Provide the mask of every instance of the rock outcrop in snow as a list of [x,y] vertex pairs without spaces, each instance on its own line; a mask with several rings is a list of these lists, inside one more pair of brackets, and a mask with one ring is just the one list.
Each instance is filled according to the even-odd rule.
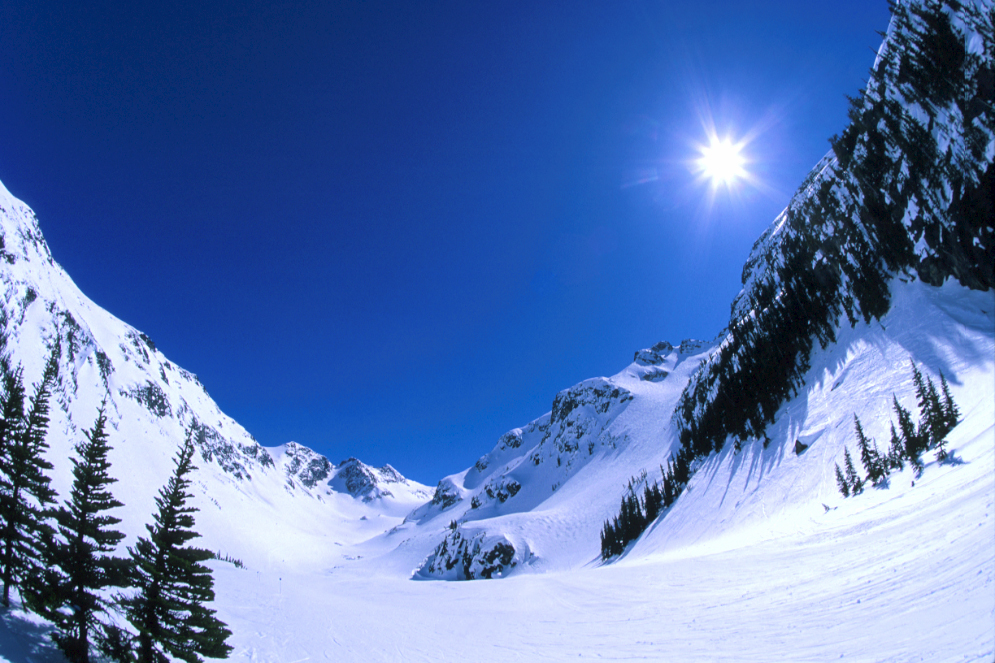
[[457,526],[448,534],[418,570],[415,577],[426,579],[457,580],[491,579],[503,576],[528,558],[528,552],[517,549],[505,534],[490,535],[484,530],[465,530]]
[[[543,537],[545,527],[554,527],[541,514],[564,493],[573,493],[595,477],[608,485],[608,499],[594,507],[604,513],[629,477],[618,474],[617,468],[606,474],[604,468],[625,455],[638,459],[646,452],[655,455],[656,440],[646,439],[649,432],[643,418],[649,412],[662,426],[689,376],[711,345],[687,339],[676,348],[666,341],[635,353],[634,362],[613,377],[588,379],[555,395],[550,412],[522,427],[506,432],[488,453],[480,457],[471,468],[440,480],[432,500],[409,515],[403,528],[440,531],[432,552],[421,564],[415,576],[426,578],[459,579],[491,578],[544,561],[542,546],[535,548],[531,542]],[[584,518],[583,509],[591,504],[573,503],[577,518]],[[635,405],[637,411],[629,415],[629,409]]]
[[424,502],[433,495],[430,490],[405,478],[389,464],[376,468],[367,465],[352,456],[338,465],[329,483],[332,489],[349,494],[356,498],[368,503],[377,500],[405,495],[414,500]]

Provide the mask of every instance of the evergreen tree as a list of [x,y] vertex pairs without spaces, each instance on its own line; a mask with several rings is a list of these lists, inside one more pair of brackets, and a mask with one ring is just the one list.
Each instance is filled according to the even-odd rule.
[[862,491],[862,482],[857,474],[850,454],[848,449],[845,449],[845,463],[846,481],[849,487],[851,494],[855,495]]
[[953,429],[959,421],[960,417],[960,412],[950,393],[948,384],[942,372],[940,373],[941,381],[941,388],[943,395],[943,405],[942,407],[945,421],[948,427],[948,431]]
[[872,483],[876,485],[883,479],[887,472],[887,468],[881,458],[876,446],[872,440],[868,439],[863,431],[860,421],[854,413],[855,428],[860,450],[860,455],[861,461],[867,473],[868,478]]
[[124,505],[112,496],[107,486],[117,481],[108,475],[110,464],[107,457],[109,449],[106,431],[105,401],[100,407],[93,428],[84,432],[85,441],[76,445],[77,458],[72,459],[74,480],[69,499],[54,514],[59,534],[50,553],[51,565],[56,577],[50,585],[49,606],[46,616],[56,624],[59,632],[54,639],[72,663],[88,663],[91,638],[98,624],[97,615],[105,609],[105,602],[101,596],[101,590],[107,587],[125,585],[127,561],[110,555],[125,535],[111,528],[121,521],[105,512]]
[[0,302],[0,378],[5,378],[12,372],[10,362],[10,358],[7,349],[8,342],[7,325],[9,321],[9,317],[5,308],[2,302]]
[[645,526],[647,526],[655,520],[659,514],[662,507],[662,496],[658,484],[653,484],[652,486],[647,483],[644,490],[644,495],[643,502],[645,506]]
[[7,456],[10,445],[19,428],[23,424],[25,393],[23,382],[23,372],[19,366],[16,370],[4,370],[1,379],[4,392],[0,396],[0,458]]
[[913,363],[913,376],[920,415],[920,423],[918,433],[919,443],[923,450],[936,443],[945,436],[948,431],[942,406],[935,386],[928,376],[924,377]]
[[628,495],[622,500],[621,517],[623,546],[634,540],[639,536],[644,529],[644,520],[642,510],[638,498],[635,493],[630,491]]
[[904,455],[916,469],[918,474],[922,470],[922,466],[919,456],[925,448],[920,435],[911,419],[911,413],[906,409],[897,401],[897,397],[893,396],[893,407],[896,413],[901,434],[904,451]]
[[888,463],[890,468],[901,470],[904,468],[904,446],[895,428],[894,422],[890,423],[890,446],[888,454]]
[[945,447],[947,441],[945,435],[936,442],[937,453],[936,457],[938,461],[943,461],[947,459],[948,453]]
[[27,582],[34,582],[45,576],[42,558],[46,542],[51,540],[52,529],[46,518],[48,505],[54,502],[56,496],[47,473],[53,466],[43,456],[48,446],[45,441],[49,419],[49,400],[58,369],[57,356],[54,350],[46,365],[42,379],[29,403],[28,411],[18,413],[16,400],[23,391],[21,369],[14,371],[14,383],[7,395],[11,405],[9,415],[4,421],[7,441],[0,459],[0,519],[3,523],[0,532],[0,567],[3,583],[2,605],[9,606],[10,589],[15,583],[22,586]]
[[926,386],[927,394],[927,412],[922,414],[928,421],[930,433],[930,445],[938,444],[946,436],[950,429],[946,421],[942,403],[935,385],[931,379],[927,376],[927,382]]
[[140,538],[134,548],[129,549],[134,566],[134,582],[138,592],[122,601],[128,620],[138,632],[137,663],[163,663],[168,655],[192,663],[200,663],[202,655],[211,658],[226,658],[232,649],[225,641],[232,633],[204,604],[214,599],[213,580],[210,569],[200,563],[214,556],[210,551],[185,545],[200,535],[193,531],[195,507],[188,506],[190,480],[187,475],[195,469],[192,463],[194,451],[192,436],[188,435],[177,455],[173,474],[156,499],[158,510],[154,517],[154,524],[146,525],[150,538]]
[[677,452],[674,460],[673,469],[674,488],[675,498],[679,495],[687,484],[690,478],[690,465],[692,452],[682,448]]
[[850,489],[838,463],[837,463],[835,467],[836,478],[839,490],[845,498],[850,496]]
[[913,382],[915,387],[918,407],[921,413],[927,412],[928,402],[926,391],[926,384],[922,374],[914,364],[912,364]]
[[663,502],[662,502],[664,509],[672,505],[676,498],[674,487],[674,483],[672,471],[668,471],[664,478],[662,492]]
[[922,374],[913,362],[912,368],[913,376],[913,381],[915,388],[918,408],[920,415],[920,422],[917,436],[926,441],[927,446],[933,435],[934,432],[930,424],[932,423],[928,417],[929,407],[929,401],[926,383]]

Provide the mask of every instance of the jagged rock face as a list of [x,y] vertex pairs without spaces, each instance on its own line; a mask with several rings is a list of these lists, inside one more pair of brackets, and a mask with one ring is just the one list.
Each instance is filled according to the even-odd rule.
[[558,463],[572,461],[571,456],[580,450],[582,443],[587,442],[589,454],[593,452],[593,445],[599,443],[612,443],[611,439],[601,437],[612,421],[632,398],[631,392],[604,378],[595,378],[583,382],[559,393],[554,400],[548,424],[533,462],[555,457]]
[[490,579],[504,576],[518,565],[522,558],[522,554],[505,535],[489,536],[484,531],[466,532],[458,527],[448,533],[422,565],[414,577],[450,580]]
[[325,457],[309,448],[293,442],[281,446],[282,454],[281,463],[289,484],[292,488],[296,482],[308,488],[313,488],[326,480],[333,472],[335,466]]
[[[624,440],[611,431],[612,424],[633,399],[633,394],[612,378],[592,378],[556,394],[550,412],[524,426],[505,433],[490,452],[480,457],[473,466],[460,474],[447,477],[440,481],[429,504],[413,513],[410,519],[421,520],[434,517],[439,511],[469,509],[465,517],[475,520],[499,513],[520,511],[534,506],[534,497],[523,503],[516,500],[524,485],[534,481],[537,475],[548,477],[548,491],[555,492],[569,476],[587,463],[598,451],[615,449]],[[684,357],[701,351],[708,344],[695,340],[684,340],[678,348],[665,341],[635,353],[634,362],[625,372],[647,382],[659,382],[665,379]],[[459,508],[455,506],[465,501],[470,505]]]
[[374,468],[367,465],[355,458],[349,458],[339,464],[330,483],[333,488],[350,494],[367,502],[380,498],[394,496],[390,489],[392,484],[410,485],[408,481],[389,464],[379,468]]
[[852,102],[849,127],[831,141],[834,150],[817,165],[782,214],[757,241],[743,271],[743,289],[733,303],[731,320],[723,343],[689,386],[673,417],[686,447],[699,457],[722,447],[727,439],[761,438],[782,404],[797,390],[815,342],[824,347],[834,342],[843,316],[852,325],[882,317],[890,308],[890,282],[900,275],[938,285],[951,276],[970,289],[995,288],[995,110],[991,107],[995,85],[995,29],[990,4],[919,2],[895,3],[894,15],[865,92]]
[[[635,353],[634,362],[615,376],[589,379],[558,393],[553,400],[550,412],[501,436],[493,448],[463,472],[441,479],[431,502],[408,514],[404,527],[440,527],[440,539],[417,573],[417,577],[455,580],[494,577],[543,559],[534,544],[529,518],[544,512],[569,485],[585,471],[588,478],[629,450],[633,442],[626,416],[628,409],[642,400],[640,417],[657,409],[658,402],[669,402],[671,408],[686,380],[711,346],[700,341],[686,340],[678,347],[665,341]],[[612,483],[610,500],[613,504],[625,483]],[[657,417],[664,426],[670,408]],[[659,374],[659,379],[646,379],[646,375]]]
[[463,500],[463,493],[451,478],[447,478],[440,480],[434,492],[430,505],[435,507],[441,510],[445,510]]
[[678,348],[679,355],[688,356],[696,354],[709,345],[709,342],[696,339],[685,339],[680,344]]
[[599,448],[615,446],[619,440],[607,430],[633,397],[629,391],[606,378],[594,378],[556,394],[551,411],[523,428],[516,428],[503,435],[491,452],[479,458],[472,467],[460,475],[445,478],[439,482],[430,504],[411,515],[416,520],[435,516],[433,509],[446,510],[469,498],[471,509],[507,504],[515,510],[514,499],[519,493],[526,475],[533,474],[533,469],[543,465],[556,468],[557,478],[550,481],[550,490],[555,491],[567,474],[585,464]]
[[657,365],[663,363],[665,358],[673,349],[673,345],[666,341],[662,341],[647,349],[637,351],[634,356],[634,362],[641,365]]
[[630,373],[639,377],[641,381],[652,382],[660,382],[666,379],[671,373],[676,365],[682,358],[699,353],[708,344],[703,341],[692,339],[685,339],[675,348],[670,342],[662,341],[647,349],[635,352],[633,364],[629,368]]
[[0,186],[0,254],[3,258],[0,280],[3,312],[13,360],[23,364],[28,382],[37,379],[43,359],[54,351],[58,356],[59,376],[54,395],[61,411],[54,420],[70,434],[92,424],[96,406],[106,393],[109,420],[116,429],[125,418],[153,432],[166,443],[169,454],[187,434],[193,435],[203,463],[215,463],[235,481],[248,480],[256,472],[272,466],[272,459],[247,431],[219,410],[195,375],[170,363],[147,335],[123,323],[89,301],[53,259],[32,211]]

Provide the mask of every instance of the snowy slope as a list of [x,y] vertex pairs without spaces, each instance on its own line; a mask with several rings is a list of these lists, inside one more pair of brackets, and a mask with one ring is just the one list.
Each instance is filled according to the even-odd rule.
[[[696,353],[686,357],[676,348],[652,364],[637,361],[611,378],[591,379],[557,395],[552,412],[506,435],[471,468],[441,480],[434,501],[413,512],[402,525],[364,547],[388,554],[377,564],[419,578],[465,579],[468,568],[477,577],[496,577],[510,572],[563,570],[599,564],[599,532],[604,521],[615,514],[629,480],[645,471],[652,482],[679,443],[668,416],[694,370],[713,345],[684,343]],[[895,281],[891,311],[880,321],[842,328],[838,343],[814,355],[801,394],[782,409],[768,432],[771,442],[767,448],[757,439],[736,453],[732,445],[702,463],[685,493],[629,555],[656,550],[690,550],[703,541],[708,549],[762,539],[798,526],[796,512],[817,515],[840,504],[833,471],[847,446],[856,455],[853,418],[856,414],[883,451],[887,446],[893,396],[915,413],[912,364],[938,382],[941,371],[947,378],[966,419],[975,426],[992,427],[995,374],[995,292],[980,293],[949,283],[941,288]],[[640,379],[657,371],[669,373],[660,382]],[[809,448],[796,455],[797,441]],[[912,482],[903,475],[892,484]]]
[[[218,409],[195,375],[171,363],[148,337],[92,303],[53,259],[32,211],[0,185],[0,291],[9,337],[9,351],[15,363],[23,364],[27,383],[37,382],[51,349],[58,346],[60,371],[48,440],[54,465],[53,484],[62,496],[69,492],[72,446],[93,423],[101,400],[106,397],[110,425],[115,496],[124,502],[122,529],[130,536],[124,544],[131,545],[153,511],[153,496],[169,475],[177,446],[189,432],[200,450],[194,488],[204,546],[247,561],[268,559],[268,537],[258,524],[273,521],[275,529],[303,539],[296,553],[309,560],[333,553],[334,544],[351,543],[387,529],[431,496],[430,489],[405,479],[392,468],[373,469],[352,458],[337,467],[326,458],[293,442],[271,450],[261,447],[246,430]],[[338,477],[368,474],[367,485],[350,487]]]
[[[865,92],[854,100],[850,125],[833,143],[833,152],[817,165],[788,205],[756,243],[743,270],[743,288],[733,304],[729,326],[707,347],[673,349],[666,343],[636,354],[636,363],[615,376],[586,381],[556,396],[549,414],[507,434],[470,469],[442,480],[431,503],[412,515],[405,527],[419,540],[433,527],[439,540],[417,576],[455,579],[492,577],[531,566],[545,569],[574,567],[586,559],[604,521],[614,515],[631,478],[660,479],[658,468],[681,450],[704,475],[693,479],[689,493],[702,485],[720,458],[728,458],[733,446],[747,449],[728,462],[750,466],[750,485],[763,496],[782,489],[798,500],[825,492],[823,487],[799,476],[785,479],[785,486],[757,482],[771,471],[774,461],[802,467],[835,449],[849,432],[857,403],[841,418],[815,423],[798,415],[799,404],[818,397],[811,388],[851,365],[845,356],[826,367],[825,352],[850,352],[854,337],[909,304],[901,283],[911,281],[949,288],[952,282],[990,294],[995,286],[995,221],[991,196],[995,186],[995,114],[992,110],[993,14],[990,3],[978,2],[951,7],[933,3],[899,3]],[[931,350],[907,344],[904,375],[896,359],[883,366],[887,388],[906,400],[913,361],[935,379],[941,369],[949,375],[953,367]],[[755,512],[731,512],[725,499],[708,510],[712,535],[727,521],[747,528],[758,522]],[[874,410],[860,414],[864,422],[882,419],[891,405],[890,393],[875,394]],[[703,507],[683,498],[670,519],[678,521],[684,508],[699,522]],[[788,458],[797,441],[814,448],[794,463]],[[951,323],[939,313],[930,324],[940,330]],[[827,407],[834,412],[846,392],[840,391]],[[761,440],[771,446],[761,454],[755,450]]]
[[644,471],[656,473],[669,448],[671,433],[667,413],[671,412],[687,381],[710,346],[696,341],[685,341],[676,348],[665,342],[636,353],[634,362],[613,377],[589,379],[556,395],[550,412],[524,426],[510,431],[469,469],[441,480],[432,501],[413,513],[390,537],[446,537],[432,544],[440,547],[422,566],[418,577],[464,579],[471,576],[464,568],[463,556],[480,558],[500,544],[499,560],[508,556],[508,545],[515,550],[503,563],[478,564],[472,576],[504,574],[521,564],[543,569],[573,567],[591,560],[602,522],[618,507],[618,499],[630,479]]
[[[320,569],[288,566],[268,574],[218,567],[219,591],[228,592],[221,615],[236,627],[236,660],[439,661],[571,660],[584,659],[687,661],[992,661],[995,648],[995,294],[972,291],[952,283],[940,288],[896,281],[893,308],[879,323],[860,324],[814,358],[803,393],[781,412],[765,451],[761,443],[713,456],[698,470],[685,496],[616,563],[603,566],[598,560],[597,528],[630,471],[664,457],[666,451],[646,441],[595,455],[543,502],[528,512],[509,512],[463,523],[460,530],[478,528],[516,543],[522,541],[546,564],[525,564],[502,580],[466,582],[411,582],[424,571],[422,556],[434,541],[428,529],[444,536],[450,512],[464,514],[466,499],[415,526],[411,522],[360,547],[360,555]],[[919,480],[909,470],[891,476],[890,484],[844,500],[836,490],[833,469],[848,444],[854,450],[852,416],[857,413],[880,446],[885,442],[892,393],[908,406],[914,405],[910,361],[935,378],[942,369],[963,412],[963,422],[948,436],[954,462],[936,463],[931,452]],[[650,388],[634,397],[612,425],[624,419],[626,431],[653,432],[661,419]],[[469,471],[448,478],[468,496],[479,489],[466,487]],[[637,390],[624,371],[611,380]],[[799,456],[793,452],[796,439],[811,446]],[[511,506],[517,497],[485,508]]]

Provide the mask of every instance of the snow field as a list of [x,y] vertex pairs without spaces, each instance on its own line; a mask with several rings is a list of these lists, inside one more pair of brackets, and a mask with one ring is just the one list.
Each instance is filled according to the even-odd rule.
[[[616,563],[603,566],[596,560],[602,513],[583,505],[615,503],[600,494],[613,480],[633,474],[649,448],[645,438],[615,455],[591,462],[535,510],[470,523],[527,540],[542,558],[501,580],[460,583],[411,581],[408,577],[441,534],[444,514],[417,527],[406,527],[343,551],[337,563],[310,569],[295,565],[243,571],[216,564],[220,614],[234,627],[235,660],[442,661],[566,660],[757,661],[991,661],[995,653],[995,296],[948,285],[941,288],[895,283],[893,310],[879,323],[842,329],[839,345],[815,353],[804,391],[779,412],[767,451],[756,440],[735,455],[730,447],[707,461],[671,512],[654,526]],[[947,374],[964,419],[948,438],[954,461],[940,464],[928,451],[923,475],[917,479],[910,468],[891,476],[888,485],[845,500],[836,490],[833,468],[847,446],[855,453],[852,416],[856,412],[882,451],[886,444],[892,392],[907,406],[914,405],[910,357],[929,375]],[[634,429],[655,410],[630,406],[623,415]],[[799,457],[793,453],[795,438],[812,445]]]

